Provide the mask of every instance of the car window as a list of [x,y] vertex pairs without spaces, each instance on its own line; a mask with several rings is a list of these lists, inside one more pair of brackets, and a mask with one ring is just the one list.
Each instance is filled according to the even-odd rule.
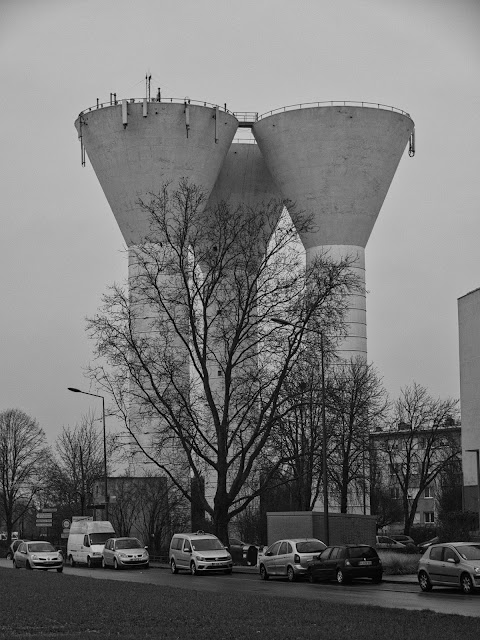
[[281,544],[280,540],[279,542],[274,543],[268,550],[267,548],[267,553],[271,554],[272,555],[276,555]]
[[369,558],[374,558],[378,556],[376,552],[372,547],[365,545],[361,545],[357,546],[348,548],[349,557],[354,558],[358,558],[362,557]]
[[331,560],[333,560],[337,558],[339,552],[339,548],[338,547],[334,547],[332,550],[331,554],[329,558]]
[[320,555],[320,557],[319,555],[320,560],[327,560],[330,555],[332,548],[328,547],[329,548],[324,549]]
[[296,542],[296,548],[298,553],[319,553],[326,548],[325,544],[319,540],[310,540],[308,541]]
[[175,538],[173,538],[171,545],[172,549],[176,550],[180,550],[182,547],[183,542],[183,538],[179,537]]
[[278,552],[278,555],[282,555],[287,553],[287,542],[283,541],[281,545]]
[[442,559],[443,550],[444,548],[440,546],[436,547],[432,547],[430,550],[430,559],[433,560],[437,561],[441,561]]
[[112,534],[110,533],[104,532],[106,533],[99,532],[95,532],[97,533],[91,533],[90,536],[90,542],[92,545],[103,544],[110,538]]
[[445,562],[450,561],[456,562],[458,561],[458,557],[456,553],[450,548],[446,547],[444,553],[444,560]]
[[18,551],[21,552],[22,552],[26,551],[26,547],[25,543],[21,543],[18,548]]
[[191,550],[191,545],[189,540],[187,539],[185,539],[184,544],[184,548],[182,549],[186,552],[190,552]]
[[192,546],[195,551],[216,550],[223,550],[224,548],[223,544],[221,543],[219,539],[215,538],[201,538],[192,541]]
[[480,560],[480,544],[471,544],[473,545],[468,545],[460,547],[456,547],[456,550],[464,560]]
[[29,552],[47,552],[56,551],[56,549],[50,543],[46,542],[40,542],[36,543],[32,543],[28,545],[28,548]]
[[128,539],[118,540],[116,542],[116,549],[132,549],[141,548],[142,546],[140,542],[137,538],[126,538]]

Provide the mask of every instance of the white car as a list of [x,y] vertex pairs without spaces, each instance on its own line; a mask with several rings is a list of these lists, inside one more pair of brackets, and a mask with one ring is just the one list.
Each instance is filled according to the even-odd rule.
[[23,541],[18,547],[14,554],[13,561],[14,567],[18,569],[22,568],[31,569],[39,569],[43,570],[54,569],[60,573],[63,571],[63,554],[55,548],[51,543],[44,541]]
[[133,537],[121,537],[117,538],[109,538],[106,542],[102,552],[102,568],[112,567],[117,570],[122,568],[133,567],[138,567],[149,568],[149,555],[146,547],[142,545],[138,539]]
[[405,544],[387,536],[381,535],[376,536],[376,543],[375,545],[376,549],[389,550],[394,551],[405,552],[407,547]]

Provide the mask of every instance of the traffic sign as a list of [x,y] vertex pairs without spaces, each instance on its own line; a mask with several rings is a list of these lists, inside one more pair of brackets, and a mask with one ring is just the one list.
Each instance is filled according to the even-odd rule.
[[65,529],[69,529],[71,524],[69,520],[67,519],[66,519],[62,521],[62,527]]
[[55,513],[57,512],[57,508],[56,508],[45,507],[40,509],[40,512],[45,513]]

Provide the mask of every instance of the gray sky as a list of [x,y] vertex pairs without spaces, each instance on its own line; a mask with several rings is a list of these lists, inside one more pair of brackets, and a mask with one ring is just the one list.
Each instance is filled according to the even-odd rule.
[[2,0],[0,7],[1,156],[0,313],[0,409],[20,408],[39,420],[51,443],[65,424],[73,426],[90,407],[99,409],[100,401],[66,391],[68,385],[89,390],[81,372],[92,356],[92,347],[85,334],[85,316],[93,315],[108,284],[125,280],[127,268],[123,239],[90,164],[82,170],[74,120],[80,111],[115,92],[118,98],[145,96],[145,72],[152,74],[152,94],[161,86],[162,96],[198,99],[224,105],[233,111],[264,111],[301,102],[331,100],[365,100],[395,106],[410,113],[416,125],[417,155],[412,159],[404,155],[367,246],[367,306],[369,359],[377,366],[392,397],[415,379],[439,396],[459,396],[457,298],[480,285],[480,37],[480,3],[476,0],[295,0],[263,0],[235,2],[217,0]]

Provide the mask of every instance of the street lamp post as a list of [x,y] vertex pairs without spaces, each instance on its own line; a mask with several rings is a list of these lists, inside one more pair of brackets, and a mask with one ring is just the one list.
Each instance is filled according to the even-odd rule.
[[469,449],[464,451],[469,452],[476,453],[476,461],[477,481],[477,494],[478,502],[477,506],[478,506],[479,529],[480,531],[480,449]]
[[105,518],[108,522],[109,518],[109,506],[108,485],[107,462],[106,432],[105,417],[105,401],[104,396],[83,391],[79,389],[69,387],[68,390],[77,393],[88,395],[102,399],[102,409],[103,431],[104,459],[104,481],[105,503]]
[[[328,487],[327,458],[327,439],[326,416],[325,374],[324,351],[324,336],[323,331],[319,332],[314,331],[316,333],[320,333],[321,365],[321,374],[322,420],[322,471],[323,491],[324,513],[324,534],[326,546],[329,546],[330,537],[329,528],[329,510]],[[280,325],[296,327],[293,323],[287,321],[279,318],[272,318],[272,321]],[[307,328],[308,331],[313,331]]]

